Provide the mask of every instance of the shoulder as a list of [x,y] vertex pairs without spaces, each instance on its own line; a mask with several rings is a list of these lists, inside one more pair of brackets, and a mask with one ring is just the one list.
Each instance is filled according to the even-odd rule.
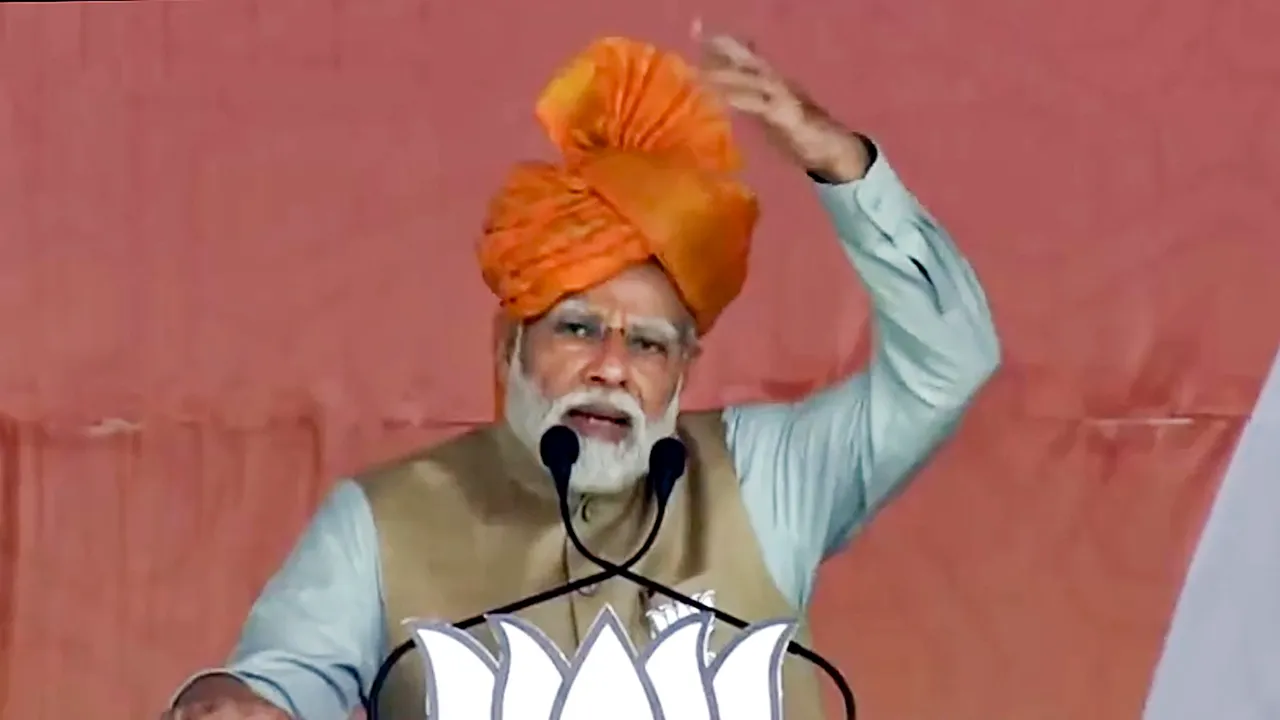
[[678,426],[684,435],[698,442],[711,442],[723,444],[725,439],[725,430],[724,413],[720,410],[705,410],[681,413],[678,422]]
[[677,426],[680,437],[685,444],[692,462],[710,469],[725,466],[736,471],[733,465],[725,421],[721,410],[709,410],[683,413],[680,415]]
[[471,458],[484,455],[485,446],[491,442],[491,426],[482,426],[400,457],[375,465],[355,475],[349,482],[362,491],[371,502],[387,492],[410,483],[431,485],[441,483],[457,474],[457,467]]

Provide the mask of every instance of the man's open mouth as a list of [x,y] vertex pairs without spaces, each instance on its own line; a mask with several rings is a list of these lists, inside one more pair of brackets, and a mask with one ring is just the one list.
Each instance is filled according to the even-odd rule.
[[630,416],[623,412],[611,408],[594,406],[585,406],[571,409],[566,414],[567,418],[581,422],[597,424],[611,424],[620,428],[629,429],[632,424]]

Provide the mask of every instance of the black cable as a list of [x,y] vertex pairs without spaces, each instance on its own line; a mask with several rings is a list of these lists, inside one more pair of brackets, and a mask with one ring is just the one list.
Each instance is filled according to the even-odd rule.
[[[603,571],[539,593],[518,601],[466,619],[453,625],[458,628],[465,630],[480,624],[490,615],[512,614],[528,608],[557,598],[619,575],[615,570]],[[411,639],[400,643],[382,663],[371,685],[368,699],[363,699],[368,720],[378,720],[378,714],[374,707],[394,665],[415,646]],[[659,506],[653,526],[637,552],[617,567],[630,569],[650,550],[656,539],[665,515],[665,506]]]
[[[651,454],[649,482],[657,498],[656,513],[652,527],[637,551],[614,569],[605,570],[454,623],[454,627],[465,630],[483,623],[489,615],[511,614],[571,593],[619,575],[618,570],[630,569],[647,554],[655,543],[665,517],[668,499],[675,481],[683,472],[683,460],[680,470],[668,479],[669,472],[662,472],[661,467],[655,467],[655,458],[661,466],[665,459],[655,445],[655,452]],[[397,645],[382,662],[374,678],[367,698],[362,695],[361,700],[366,712],[367,720],[378,720],[378,700],[394,666],[415,647],[412,638]],[[543,437],[543,455],[555,456],[559,462],[567,457],[570,447],[561,433],[549,432]],[[570,524],[568,508],[568,492],[559,492],[562,522]],[[578,448],[576,434],[572,438],[571,450],[573,459],[568,461],[570,468],[576,460]],[[562,426],[555,426],[565,431],[572,432]]]
[[[576,434],[565,426],[555,426],[545,433],[540,444],[541,460],[552,476],[558,492],[561,517],[570,542],[583,557],[602,568],[602,572],[539,593],[521,600],[466,619],[454,624],[459,629],[467,629],[480,624],[490,615],[514,613],[613,577],[622,577],[646,589],[705,613],[740,630],[747,629],[748,623],[734,616],[700,602],[662,584],[630,571],[652,547],[661,528],[668,501],[676,481],[684,473],[685,447],[677,440],[667,437],[655,444],[650,456],[648,480],[657,502],[654,524],[638,551],[618,566],[601,558],[588,550],[574,528],[569,505],[569,477],[578,457],[579,445]],[[846,720],[856,720],[856,702],[850,686],[838,670],[824,658],[793,640],[786,647],[788,653],[808,660],[830,677],[842,697]],[[381,664],[371,685],[368,699],[362,698],[368,720],[378,720],[378,699],[394,665],[415,646],[411,638],[397,646]]]
[[[745,630],[748,626],[747,622],[714,607],[707,605],[646,577],[632,572],[627,568],[613,564],[592,554],[584,545],[570,523],[566,521],[566,527],[570,540],[579,553],[600,567],[616,572],[616,576],[626,579],[654,593],[659,594],[705,613],[709,613],[740,630]],[[834,682],[842,698],[846,720],[856,720],[856,702],[851,688],[837,668],[820,655],[792,640],[786,648],[787,652],[805,659],[817,666]],[[568,502],[562,502],[562,512],[568,515]]]
[[[660,583],[630,571],[629,567],[618,566],[593,554],[585,545],[574,528],[569,508],[567,485],[573,462],[577,457],[576,436],[574,436],[573,461],[548,462],[547,453],[543,452],[543,461],[552,475],[560,492],[560,509],[568,537],[577,551],[593,563],[654,593],[659,594],[705,613],[712,614],[715,618],[742,630],[748,628],[748,623],[723,611],[698,601]],[[793,640],[787,645],[787,652],[805,659],[817,666],[834,682],[842,698],[846,720],[856,720],[856,702],[851,688],[838,669],[823,657]],[[666,458],[659,458],[659,448],[655,446],[651,459],[651,466],[673,462],[672,449],[668,448]],[[684,447],[680,446],[678,451],[681,474],[684,466]],[[668,497],[671,487],[667,486],[656,491],[665,490]],[[667,498],[663,498],[660,509],[664,506]]]

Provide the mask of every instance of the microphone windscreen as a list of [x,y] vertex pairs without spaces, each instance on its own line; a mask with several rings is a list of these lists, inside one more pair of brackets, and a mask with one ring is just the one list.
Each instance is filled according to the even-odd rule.
[[541,462],[554,476],[559,472],[568,472],[577,461],[580,448],[577,434],[569,428],[563,425],[555,425],[547,430],[540,439],[539,450]]
[[659,501],[665,504],[674,488],[675,483],[684,474],[687,457],[686,447],[681,441],[673,437],[665,437],[656,442],[650,451],[648,478]]

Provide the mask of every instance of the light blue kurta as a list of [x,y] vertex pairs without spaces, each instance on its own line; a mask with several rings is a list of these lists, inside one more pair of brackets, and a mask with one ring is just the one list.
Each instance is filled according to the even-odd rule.
[[[999,364],[999,345],[984,294],[972,270],[941,227],[922,209],[881,155],[860,180],[840,185],[815,185],[844,249],[872,297],[877,341],[869,369],[799,403],[747,405],[724,410],[728,445],[741,481],[743,499],[774,581],[797,608],[808,605],[819,563],[842,546],[892,496],[956,427],[963,410]],[[377,536],[366,498],[357,486],[347,480],[335,487],[286,562],[256,601],[226,671],[235,674],[261,695],[303,720],[344,720],[368,688],[388,649],[385,637]]]

